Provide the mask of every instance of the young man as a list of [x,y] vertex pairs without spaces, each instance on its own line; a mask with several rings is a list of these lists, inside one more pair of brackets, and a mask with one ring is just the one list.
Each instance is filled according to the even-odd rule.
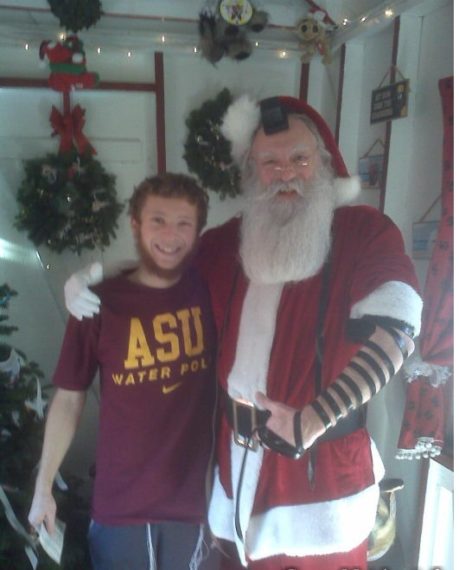
[[105,281],[94,289],[101,299],[100,314],[94,319],[80,322],[70,317],[53,381],[57,389],[48,413],[42,456],[29,521],[36,527],[44,522],[50,532],[54,530],[56,507],[52,494],[53,480],[75,433],[88,389],[99,370],[101,389],[100,417],[91,526],[89,534],[91,556],[95,570],[142,569],[177,570],[198,567],[206,505],[205,482],[211,453],[214,400],[214,328],[206,286],[189,266],[198,242],[199,233],[206,223],[208,199],[204,191],[189,176],[165,174],[144,180],[134,191],[129,207],[132,231],[139,257],[139,264],[135,270]]

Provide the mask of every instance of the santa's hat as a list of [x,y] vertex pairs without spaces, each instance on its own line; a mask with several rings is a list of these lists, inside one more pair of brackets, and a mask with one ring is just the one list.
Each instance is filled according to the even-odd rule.
[[[232,155],[235,162],[240,163],[249,149],[256,130],[263,124],[266,134],[278,132],[289,126],[283,122],[288,114],[298,114],[307,116],[315,126],[326,148],[331,156],[331,163],[335,176],[334,183],[337,193],[337,202],[341,204],[351,201],[357,196],[360,190],[360,180],[358,176],[350,176],[331,130],[318,112],[305,102],[293,97],[285,96],[274,97],[256,102],[247,95],[243,95],[233,102],[227,110],[222,122],[221,133],[232,143]],[[264,116],[262,120],[262,108]]]

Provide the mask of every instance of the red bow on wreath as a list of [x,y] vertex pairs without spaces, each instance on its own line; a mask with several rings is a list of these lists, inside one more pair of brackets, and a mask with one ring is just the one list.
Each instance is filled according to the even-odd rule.
[[80,155],[86,152],[93,154],[97,154],[87,138],[82,132],[85,122],[84,116],[86,111],[80,105],[76,105],[72,111],[63,115],[54,105],[52,108],[50,119],[51,125],[54,129],[52,136],[60,135],[60,140],[59,153],[64,153],[70,151],[74,145]]

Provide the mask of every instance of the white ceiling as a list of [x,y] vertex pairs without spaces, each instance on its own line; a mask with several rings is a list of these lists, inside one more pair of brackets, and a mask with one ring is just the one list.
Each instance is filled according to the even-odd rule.
[[[78,33],[87,47],[95,47],[131,49],[146,51],[174,49],[191,49],[198,41],[198,16],[202,8],[207,5],[215,7],[219,0],[102,0],[103,17],[91,29]],[[444,0],[317,0],[316,4],[322,7],[339,26],[333,37],[334,48],[360,34],[372,33],[390,23],[392,17],[410,9],[441,4]],[[37,45],[43,40],[57,37],[62,30],[56,17],[51,13],[47,0],[17,0],[13,3],[0,0],[0,45],[7,46],[30,44]],[[259,34],[250,33],[252,40],[259,40],[261,49],[300,51],[297,39],[293,33],[294,24],[307,13],[310,7],[308,0],[251,0],[254,5],[270,14],[270,25]],[[383,15],[386,8],[393,9],[393,16],[388,18]],[[345,18],[349,23],[343,25]]]

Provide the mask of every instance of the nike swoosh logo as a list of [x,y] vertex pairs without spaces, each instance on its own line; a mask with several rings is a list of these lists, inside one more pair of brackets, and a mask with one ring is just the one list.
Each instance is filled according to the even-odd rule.
[[163,394],[167,394],[166,395],[176,390],[182,383],[182,381],[178,382],[169,386],[168,385],[164,385],[162,386],[162,390]]

